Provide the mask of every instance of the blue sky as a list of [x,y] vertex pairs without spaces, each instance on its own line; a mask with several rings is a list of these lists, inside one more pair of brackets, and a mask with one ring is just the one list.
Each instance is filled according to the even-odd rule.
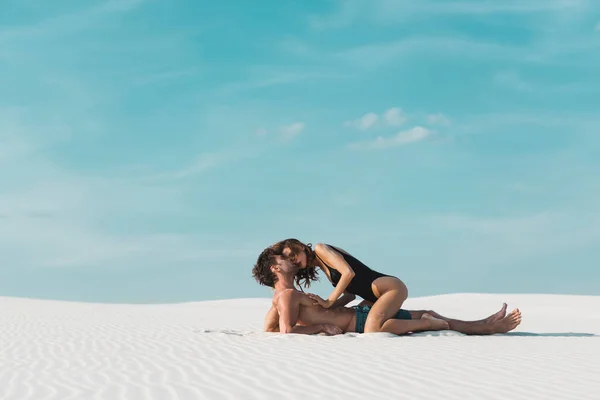
[[[261,248],[287,237],[342,246],[382,273],[395,274],[407,283],[412,296],[459,292],[600,294],[600,74],[600,3],[591,0],[449,1],[422,0],[272,1],[233,1],[158,0],[58,1],[6,0],[0,9],[0,295],[111,302],[170,302],[271,295],[251,278],[251,268]],[[324,280],[313,291],[327,295],[332,288]]]

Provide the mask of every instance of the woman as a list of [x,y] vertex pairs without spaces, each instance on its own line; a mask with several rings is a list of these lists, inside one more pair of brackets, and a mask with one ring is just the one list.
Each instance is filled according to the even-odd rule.
[[316,295],[308,294],[314,301],[325,308],[336,308],[345,305],[359,296],[365,300],[362,304],[372,304],[365,325],[364,332],[393,332],[397,320],[392,319],[398,312],[408,295],[407,287],[400,279],[373,270],[342,249],[330,245],[318,243],[313,250],[311,244],[305,244],[296,239],[287,239],[273,245],[281,255],[293,261],[298,268],[296,279],[298,285],[310,286],[310,281],[317,280],[317,267],[324,273],[335,288],[326,300]]

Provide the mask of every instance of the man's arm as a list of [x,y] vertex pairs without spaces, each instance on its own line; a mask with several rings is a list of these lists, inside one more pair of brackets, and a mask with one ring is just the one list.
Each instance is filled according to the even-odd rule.
[[264,328],[265,332],[279,332],[279,322],[278,324],[279,316],[277,310],[274,306],[271,306],[270,310],[268,311],[266,316],[265,319]]
[[323,332],[323,325],[316,325],[302,326],[297,324],[299,314],[300,298],[295,291],[289,290],[280,295],[277,301],[277,309],[279,313],[279,330],[281,333],[312,334]]

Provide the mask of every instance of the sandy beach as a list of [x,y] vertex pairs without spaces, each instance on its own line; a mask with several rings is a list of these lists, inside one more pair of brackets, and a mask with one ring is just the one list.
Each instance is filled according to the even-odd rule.
[[271,304],[269,299],[238,299],[176,304],[144,305],[84,303],[0,297],[0,400],[131,399],[421,399],[597,399],[600,392],[600,296],[456,294],[409,299],[404,308],[431,309],[448,316],[469,319],[483,318],[508,303],[509,311],[517,307],[523,312],[523,323],[510,334],[481,337],[468,336],[448,331],[416,334],[402,337],[385,334],[348,334],[332,337],[262,333],[263,316]]

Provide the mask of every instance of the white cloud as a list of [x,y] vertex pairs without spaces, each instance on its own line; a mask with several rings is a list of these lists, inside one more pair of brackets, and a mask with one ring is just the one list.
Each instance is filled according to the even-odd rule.
[[357,142],[349,144],[348,148],[352,150],[358,150],[362,149],[369,150],[379,150],[394,147],[405,145],[423,140],[428,137],[431,133],[428,129],[418,126],[405,131],[402,131],[393,136],[385,138],[380,136],[374,140],[370,141]]
[[515,90],[522,91],[532,91],[532,85],[522,78],[520,74],[516,71],[507,70],[499,72],[495,75],[493,79],[495,83],[503,87],[507,88],[511,88]]
[[347,0],[343,1],[338,1],[339,7],[332,13],[328,15],[314,15],[309,18],[309,24],[311,28],[315,30],[336,29],[351,25],[361,14],[361,13],[368,4],[363,0]]
[[[217,86],[213,89],[216,94],[223,95],[229,95],[245,91],[253,91],[288,85],[297,85],[307,81],[326,81],[330,83],[336,80],[342,80],[347,79],[350,75],[346,73],[338,71],[333,71],[327,68],[323,68],[316,65],[309,67],[271,65],[267,64],[265,65],[252,65],[241,68],[244,72],[244,78],[239,80],[228,80]],[[298,40],[292,41],[298,45],[294,46],[289,44],[285,39],[284,42],[278,44],[278,50],[291,55],[308,58],[315,57],[322,58],[317,49],[305,42]],[[299,48],[305,48],[301,51]]]
[[292,37],[286,37],[279,44],[279,49],[284,52],[290,54],[297,56],[310,56],[313,52],[313,48],[305,42],[299,39]]
[[303,132],[306,126],[304,122],[295,122],[290,124],[281,126],[278,128],[272,129],[270,130],[263,126],[255,130],[255,135],[260,138],[264,138],[268,136],[276,140],[279,139],[285,141],[290,141],[292,140]]
[[505,14],[530,14],[546,12],[561,12],[580,9],[585,5],[585,1],[571,0],[514,0],[492,1],[451,1],[447,0],[435,1],[430,0],[412,1],[390,0],[344,0],[335,2],[337,6],[331,13],[324,15],[312,15],[308,21],[311,28],[315,30],[338,29],[350,26],[360,21],[382,24],[388,24],[406,20],[419,15],[430,17],[436,17],[442,15],[474,15]]
[[445,238],[440,244],[438,250],[449,263],[460,265],[469,260],[476,260],[474,264],[485,264],[489,267],[493,265],[509,265],[513,263],[548,257],[564,252],[575,254],[577,250],[592,246],[600,240],[600,227],[597,213],[545,211],[534,214],[505,217],[484,217],[460,214],[434,215],[416,217],[412,224],[404,220],[405,225],[410,224],[434,235],[430,240],[435,240],[434,237]]
[[[157,221],[179,220],[198,217],[201,213],[186,200],[186,188],[175,185],[162,185],[138,179],[112,178],[89,178],[56,168],[37,154],[38,161],[27,160],[33,168],[33,175],[27,177],[26,184],[4,190],[0,195],[0,209],[3,217],[0,226],[0,268],[45,267],[95,267],[128,268],[196,264],[201,265],[209,260],[216,261],[220,258],[252,253],[247,246],[243,251],[228,255],[228,250],[219,246],[221,238],[201,229],[186,233],[174,233],[160,229],[166,225]],[[140,233],[140,221],[144,228]],[[150,221],[152,226],[144,225]]]
[[[155,232],[145,234],[106,232],[107,221],[134,221],[142,215],[157,218],[168,216],[175,216],[184,210],[191,211],[183,203],[182,194],[179,190],[140,185],[134,181],[85,179],[54,168],[51,173],[52,180],[45,183],[29,178],[27,188],[9,190],[0,196],[0,207],[6,215],[0,227],[0,264],[11,268],[30,267],[87,267],[92,266],[131,267],[137,265],[158,265],[169,262],[169,258],[201,258],[204,251],[193,247],[191,235],[165,235]],[[190,246],[184,249],[186,241]]]
[[[516,43],[504,43],[491,39],[448,34],[442,35],[417,34],[391,41],[383,41],[354,45],[329,53],[334,60],[349,64],[359,68],[378,68],[383,64],[395,62],[400,58],[436,54],[436,57],[462,57],[473,60],[501,61],[512,60],[520,64],[527,63],[594,66],[598,64],[597,49],[597,37],[585,33],[581,28],[585,24],[591,25],[581,16],[586,14],[592,6],[591,2],[583,0],[492,2],[479,3],[475,2],[445,2],[429,3],[429,11],[422,2],[412,2],[388,0],[387,6],[393,10],[387,11],[383,5],[385,0],[372,1],[372,7],[368,7],[356,14],[356,20],[362,22],[381,22],[410,17],[412,12],[423,12],[423,17],[433,19],[425,22],[435,25],[435,17],[447,7],[449,11],[465,14],[505,13],[514,12],[545,12],[544,22],[536,18],[529,20],[526,26],[536,33],[537,40],[527,45]],[[371,9],[384,10],[381,15],[373,13]],[[394,12],[397,8],[398,17],[394,17]]]
[[371,128],[376,124],[379,119],[379,117],[377,114],[370,112],[358,119],[353,121],[346,121],[344,124],[345,126],[352,127],[362,130],[367,130]]
[[255,132],[255,135],[261,138],[269,136],[277,137],[279,134],[279,138],[285,141],[290,141],[303,132],[305,128],[305,124],[301,122],[296,122],[288,125],[282,126],[277,130],[271,134],[267,128],[263,127],[258,128]]
[[30,150],[30,146],[26,143],[22,141],[12,138],[4,138],[0,137],[0,165],[1,165],[21,156],[27,154]]
[[284,140],[291,140],[301,133],[305,128],[305,124],[301,122],[297,122],[286,126],[281,127],[280,131]]
[[404,19],[415,14],[438,15],[442,14],[469,15],[479,15],[503,13],[504,14],[529,14],[545,12],[557,12],[572,9],[577,9],[584,6],[584,2],[577,0],[517,0],[491,1],[487,2],[481,1],[435,1],[405,2],[390,0],[376,0],[372,3],[377,7],[374,14],[375,19],[384,22],[390,20]]
[[345,122],[343,126],[351,127],[365,131],[373,128],[381,119],[387,125],[396,127],[402,125],[407,119],[401,109],[396,107],[392,107],[384,112],[380,117],[377,113],[370,112],[364,115],[359,119]]
[[344,49],[333,54],[333,58],[361,67],[377,67],[393,60],[400,56],[405,55],[435,52],[441,55],[451,54],[473,58],[485,57],[493,60],[522,57],[527,56],[529,52],[517,46],[504,45],[461,37],[441,36],[411,36],[399,40],[367,44]]
[[[197,263],[211,259],[215,261],[228,255],[228,250],[218,246],[218,240],[208,234],[133,233],[121,234],[105,233],[91,226],[90,221],[86,221],[80,216],[66,214],[59,217],[38,218],[30,216],[11,216],[3,219],[0,229],[0,248],[2,252],[0,259],[3,265],[11,268],[30,267],[56,267],[60,268],[77,267],[81,268],[94,267],[127,268],[161,266],[176,264]],[[143,198],[137,199],[143,204]],[[199,242],[205,245],[199,247]],[[91,207],[93,202],[86,205]]]
[[110,17],[116,14],[122,14],[132,12],[136,10],[142,6],[146,0],[108,0],[89,7],[83,8],[73,11],[64,13],[31,25],[23,25],[0,31],[0,43],[5,39],[13,39],[36,36],[44,36],[69,32],[87,29],[97,21],[104,18]]
[[407,118],[404,114],[400,108],[394,107],[384,112],[383,117],[387,124],[391,126],[399,126],[403,124],[407,119]]
[[224,239],[201,228],[189,233],[172,233],[172,221],[204,217],[202,208],[190,200],[190,187],[183,186],[177,179],[200,173],[223,163],[237,160],[240,154],[227,152],[201,155],[193,162],[177,171],[158,175],[165,182],[156,182],[157,177],[137,176],[120,173],[118,178],[105,173],[100,177],[66,169],[48,157],[46,144],[58,145],[49,137],[38,139],[51,131],[42,125],[31,126],[32,117],[27,113],[20,114],[0,109],[0,169],[13,171],[3,176],[0,194],[0,269],[59,267],[90,267],[135,268],[141,266],[189,265],[215,261],[219,258],[237,257],[244,252],[248,255],[256,250],[249,251],[249,246],[231,255],[219,243]]
[[306,74],[282,72],[280,73],[271,74],[267,77],[258,77],[252,80],[232,82],[225,84],[218,89],[218,92],[222,94],[229,94],[240,91],[260,89],[276,86],[290,84],[312,77]]
[[199,67],[195,66],[194,67],[170,69],[132,76],[131,83],[135,85],[148,85],[161,82],[171,81],[175,81],[180,79],[184,79],[196,75],[199,71]]
[[255,132],[256,135],[260,137],[263,137],[267,135],[268,134],[268,130],[265,128],[263,127],[259,127]]
[[142,5],[146,0],[109,0],[100,4],[95,8],[95,12],[102,13],[127,12],[132,10]]
[[438,113],[436,114],[432,114],[427,116],[427,120],[428,124],[433,125],[437,125],[446,126],[450,124],[450,120],[443,114],[442,113]]
[[198,155],[194,161],[180,169],[170,172],[163,172],[149,179],[181,179],[200,174],[206,171],[214,168],[218,166],[234,160],[236,158],[233,153],[219,152],[215,153],[206,153]]

